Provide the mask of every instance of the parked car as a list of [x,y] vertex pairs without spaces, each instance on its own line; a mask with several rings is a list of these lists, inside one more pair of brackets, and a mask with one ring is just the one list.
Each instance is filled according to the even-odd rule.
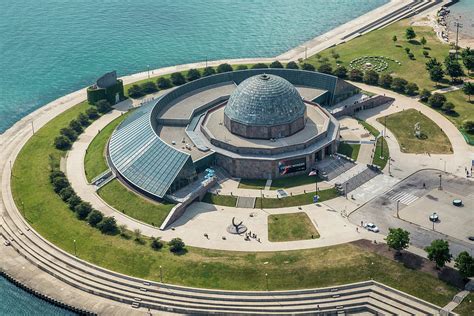
[[375,224],[371,223],[365,223],[364,226],[368,231],[371,231],[376,233],[379,232],[379,229]]

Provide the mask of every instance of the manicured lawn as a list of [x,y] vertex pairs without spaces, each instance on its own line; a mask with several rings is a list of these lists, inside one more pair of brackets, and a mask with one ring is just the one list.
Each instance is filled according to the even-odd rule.
[[315,238],[319,238],[319,234],[307,214],[303,212],[298,213],[282,214],[277,214],[268,216],[268,235],[269,241],[275,242],[288,241],[302,240]]
[[320,182],[324,180],[319,177],[320,176],[309,176],[306,174],[294,176],[289,177],[279,178],[272,181],[271,190],[274,190],[290,188],[309,184],[314,184],[314,186],[316,181]]
[[379,166],[382,171],[385,167],[388,161],[389,155],[389,150],[388,145],[385,139],[386,138],[381,137],[377,139],[376,148],[373,159],[373,164]]
[[[405,38],[405,31],[409,24],[409,20],[403,20],[383,28],[369,33],[345,43],[328,49],[319,54],[324,58],[328,58],[334,69],[336,65],[336,60],[331,56],[334,49],[340,56],[339,60],[341,64],[348,68],[350,61],[356,58],[366,56],[382,56],[394,59],[400,61],[401,65],[395,63],[390,61],[388,69],[384,72],[392,73],[395,76],[404,78],[410,82],[416,83],[421,89],[426,88],[430,90],[435,90],[435,83],[430,80],[428,72],[425,68],[425,63],[429,60],[423,56],[423,46],[418,42],[422,37],[426,38],[427,42],[426,46],[430,56],[436,58],[442,62],[449,52],[449,45],[441,43],[436,37],[436,35],[430,27],[418,26],[413,27],[417,35],[414,41],[410,43]],[[311,56],[308,61],[318,67],[320,64],[316,56]],[[415,55],[415,60],[410,60],[404,48],[409,48],[411,52]],[[392,40],[394,34],[398,39],[395,44]]]
[[199,287],[241,290],[266,290],[265,273],[268,273],[269,286],[270,290],[322,287],[367,280],[372,278],[403,291],[442,306],[451,299],[458,290],[423,272],[405,268],[402,264],[350,244],[315,249],[286,252],[265,252],[259,253],[218,251],[189,247],[186,255],[180,256],[172,255],[166,247],[160,251],[152,251],[147,239],[145,245],[139,245],[133,241],[116,236],[103,235],[96,229],[89,226],[86,222],[77,220],[75,216],[53,191],[49,179],[50,162],[58,163],[60,156],[65,154],[53,148],[52,142],[61,128],[65,126],[81,112],[85,111],[88,105],[84,103],[58,116],[38,131],[26,144],[21,151],[14,165],[12,180],[12,189],[15,202],[24,216],[37,232],[56,245],[69,253],[75,253],[73,240],[77,240],[77,254],[80,258],[114,271],[147,279],[160,281],[160,266],[163,266],[164,281],[177,284]]
[[212,194],[208,192],[204,197],[202,201],[203,202],[217,205],[234,207],[236,206],[237,198],[238,197],[224,195],[220,195]]
[[[263,198],[263,208],[280,208],[287,207],[304,205],[313,204],[313,199],[315,192],[313,192],[285,197],[280,199],[276,198]],[[320,202],[328,200],[339,196],[335,188],[328,189],[319,191]],[[255,204],[256,209],[262,207],[262,197],[257,197]]]
[[[407,153],[419,153],[442,154],[448,154],[452,153],[451,143],[446,135],[437,124],[418,111],[413,109],[410,109],[389,115],[385,119],[385,117],[378,118],[377,121],[387,126],[387,127],[396,137],[402,152]],[[414,125],[419,122],[420,123],[421,133],[422,134],[421,138],[417,138],[414,133]]]
[[451,92],[444,94],[446,97],[448,102],[452,102],[455,106],[454,113],[449,115],[441,111],[440,112],[447,118],[459,129],[463,132],[463,134],[469,141],[471,145],[474,145],[474,135],[464,132],[462,126],[464,121],[474,121],[474,98],[471,97],[471,102],[468,102],[467,96],[460,90]]
[[247,189],[255,189],[257,190],[264,189],[266,184],[266,180],[264,179],[241,179],[239,183],[238,188]]
[[454,312],[464,316],[470,316],[474,315],[474,293],[470,293],[463,301],[459,306],[454,309]]
[[105,157],[105,148],[108,141],[115,128],[123,121],[130,112],[127,113],[114,120],[103,129],[101,130],[99,134],[94,137],[87,150],[84,161],[84,164],[87,181],[90,182],[94,178],[99,175],[103,172],[108,169]]
[[170,211],[175,205],[171,203],[160,203],[146,199],[129,190],[120,183],[119,180],[115,179],[100,189],[98,193],[107,203],[119,211],[131,217],[143,222],[159,227],[163,222]]
[[357,119],[359,124],[363,126],[367,131],[375,137],[377,137],[380,133],[381,132],[374,127],[365,121],[358,119]]
[[339,143],[338,152],[339,153],[351,158],[355,160],[357,160],[358,155],[360,150],[360,144],[354,144],[342,143],[343,142]]

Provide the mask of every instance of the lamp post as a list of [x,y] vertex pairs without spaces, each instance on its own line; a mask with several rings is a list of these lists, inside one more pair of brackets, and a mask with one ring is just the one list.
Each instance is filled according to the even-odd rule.
[[205,67],[207,68],[208,66],[208,56],[206,55]]
[[148,79],[150,79],[150,65],[147,65]]
[[160,282],[163,283],[163,277],[162,270],[162,266],[161,265],[159,266],[160,272]]
[[260,189],[261,199],[261,204],[260,202],[261,210],[263,210],[263,193],[262,189]]
[[346,182],[345,185],[345,197],[347,200],[347,196],[348,192],[347,193],[348,186],[348,182]]
[[439,174],[439,188],[437,189],[442,190],[442,174]]
[[268,275],[269,274],[265,273],[266,283],[266,288],[268,292],[269,290],[268,279]]
[[391,175],[391,158],[389,155],[388,160],[388,170],[390,177]]
[[74,238],[73,242],[74,244],[74,251],[76,258],[77,256],[77,248],[76,241]]

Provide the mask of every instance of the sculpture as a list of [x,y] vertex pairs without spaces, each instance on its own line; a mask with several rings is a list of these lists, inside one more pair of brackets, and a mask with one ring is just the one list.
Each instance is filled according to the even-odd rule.
[[227,231],[232,234],[239,234],[239,235],[246,232],[247,231],[247,227],[244,225],[242,220],[240,223],[236,223],[235,221],[235,217],[233,217],[232,220],[232,224],[227,227]]

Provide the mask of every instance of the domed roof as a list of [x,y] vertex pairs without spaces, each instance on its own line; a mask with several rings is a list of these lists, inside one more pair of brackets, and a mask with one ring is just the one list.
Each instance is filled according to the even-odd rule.
[[290,123],[303,116],[305,112],[305,105],[299,93],[291,83],[284,79],[278,76],[265,74],[261,74],[249,78],[240,83],[229,99],[224,111],[225,115],[232,120],[247,125],[262,125],[269,126]]

